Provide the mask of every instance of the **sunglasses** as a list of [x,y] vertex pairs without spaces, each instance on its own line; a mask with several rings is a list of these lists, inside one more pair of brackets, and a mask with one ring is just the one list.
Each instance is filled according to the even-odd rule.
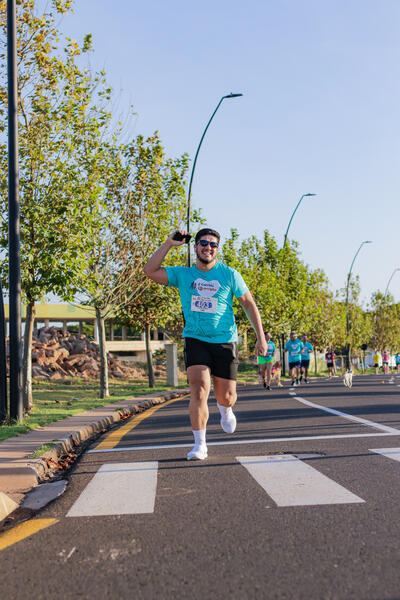
[[211,248],[216,248],[218,247],[218,243],[212,241],[210,242],[207,240],[199,240],[198,244],[202,246],[203,247],[207,247],[209,244]]

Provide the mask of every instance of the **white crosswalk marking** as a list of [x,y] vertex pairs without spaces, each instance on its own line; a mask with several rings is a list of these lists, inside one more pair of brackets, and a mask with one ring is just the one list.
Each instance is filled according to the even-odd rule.
[[68,512],[67,517],[118,515],[116,514],[134,514],[153,513],[156,493],[158,464],[157,460],[147,462],[125,463],[110,463],[102,465]]
[[399,447],[397,448],[391,448],[371,449],[368,451],[372,452],[377,453],[382,455],[386,457],[400,462],[400,449]]
[[279,506],[323,505],[330,504],[355,503],[361,503],[365,501],[293,455],[272,455],[270,456],[257,456],[237,457],[237,459],[257,482]]

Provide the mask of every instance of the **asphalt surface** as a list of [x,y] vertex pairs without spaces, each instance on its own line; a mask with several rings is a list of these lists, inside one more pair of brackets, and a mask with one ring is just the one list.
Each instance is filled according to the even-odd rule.
[[[233,436],[222,433],[214,398],[210,397],[210,419],[208,428],[209,458],[201,463],[185,461],[192,440],[187,413],[188,399],[164,406],[123,437],[114,452],[87,452],[71,472],[66,493],[35,517],[59,519],[57,523],[1,551],[1,590],[3,598],[97,598],[286,599],[379,600],[400,598],[400,509],[400,462],[370,450],[400,447],[400,378],[385,376],[354,377],[352,390],[344,387],[340,379],[314,381],[290,391],[288,387],[267,391],[260,387],[239,388],[239,399],[235,409],[239,426]],[[112,470],[114,463],[135,463],[158,464],[154,513],[71,517],[66,515],[103,466]],[[312,468],[313,473],[339,485],[359,498],[358,502],[289,506],[277,504],[236,457],[284,457],[286,453]],[[95,493],[101,499],[109,494],[112,502],[122,491],[103,488]],[[347,417],[323,411],[322,406],[344,413]],[[369,421],[373,424],[349,420],[348,416]],[[299,398],[322,408],[305,405]]]

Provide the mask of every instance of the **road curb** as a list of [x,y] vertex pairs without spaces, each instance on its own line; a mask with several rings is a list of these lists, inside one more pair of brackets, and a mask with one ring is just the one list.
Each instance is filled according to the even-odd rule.
[[188,394],[188,388],[178,391],[168,392],[140,401],[140,397],[129,399],[133,402],[107,416],[92,421],[55,442],[52,448],[37,458],[27,457],[3,464],[10,476],[14,477],[17,482],[19,477],[21,481],[26,482],[25,489],[19,485],[13,490],[11,485],[6,494],[2,492],[2,501],[0,505],[0,531],[32,516],[32,510],[28,511],[21,506],[29,493],[41,484],[63,478],[68,470],[74,465],[77,459],[84,451],[89,444],[99,436],[136,414],[144,412],[154,406],[162,404],[172,399],[184,397]]
[[73,464],[65,463],[65,458],[74,453],[76,459],[83,451],[96,437],[136,414],[142,413],[156,405],[162,404],[171,399],[183,397],[189,392],[184,391],[180,392],[170,392],[154,398],[133,404],[117,411],[111,415],[95,421],[80,429],[73,432],[66,437],[57,441],[52,448],[37,459],[29,459],[26,466],[32,470],[38,479],[38,484],[46,482],[56,476],[58,471],[65,472]]

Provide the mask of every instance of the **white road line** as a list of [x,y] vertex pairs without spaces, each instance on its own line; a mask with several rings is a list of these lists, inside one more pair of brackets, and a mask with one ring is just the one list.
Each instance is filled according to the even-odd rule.
[[289,394],[293,396],[296,396],[296,392],[292,391],[289,391]]
[[343,418],[360,423],[367,426],[396,435],[400,435],[400,430],[396,429],[392,427],[376,423],[372,421],[365,419],[331,408],[316,404],[302,398],[298,396],[295,396],[294,399],[308,406],[343,417]]
[[237,457],[238,461],[245,467],[250,474],[275,502],[279,506],[325,505],[330,504],[361,503],[365,501],[293,455],[275,456],[277,455],[266,456]]
[[[286,437],[278,438],[270,438],[243,440],[232,440],[221,442],[207,442],[207,446],[247,445],[252,444],[256,444],[282,442],[287,442],[308,441],[334,439],[349,438],[347,439],[370,437],[383,437],[396,435],[400,435],[400,430],[395,433],[390,433],[340,434],[313,436]],[[180,448],[189,448],[193,447],[193,442],[185,444],[162,444],[147,446],[137,446],[117,447],[110,449],[89,450],[87,453],[98,453],[115,452],[134,451],[157,450]]]
[[394,460],[400,462],[400,448],[398,447],[396,448],[391,448],[371,449],[368,451],[372,452],[377,453]]
[[156,493],[158,461],[150,462],[122,463],[103,464],[73,505],[67,514],[68,517],[117,515],[117,514],[134,514],[153,513]]

